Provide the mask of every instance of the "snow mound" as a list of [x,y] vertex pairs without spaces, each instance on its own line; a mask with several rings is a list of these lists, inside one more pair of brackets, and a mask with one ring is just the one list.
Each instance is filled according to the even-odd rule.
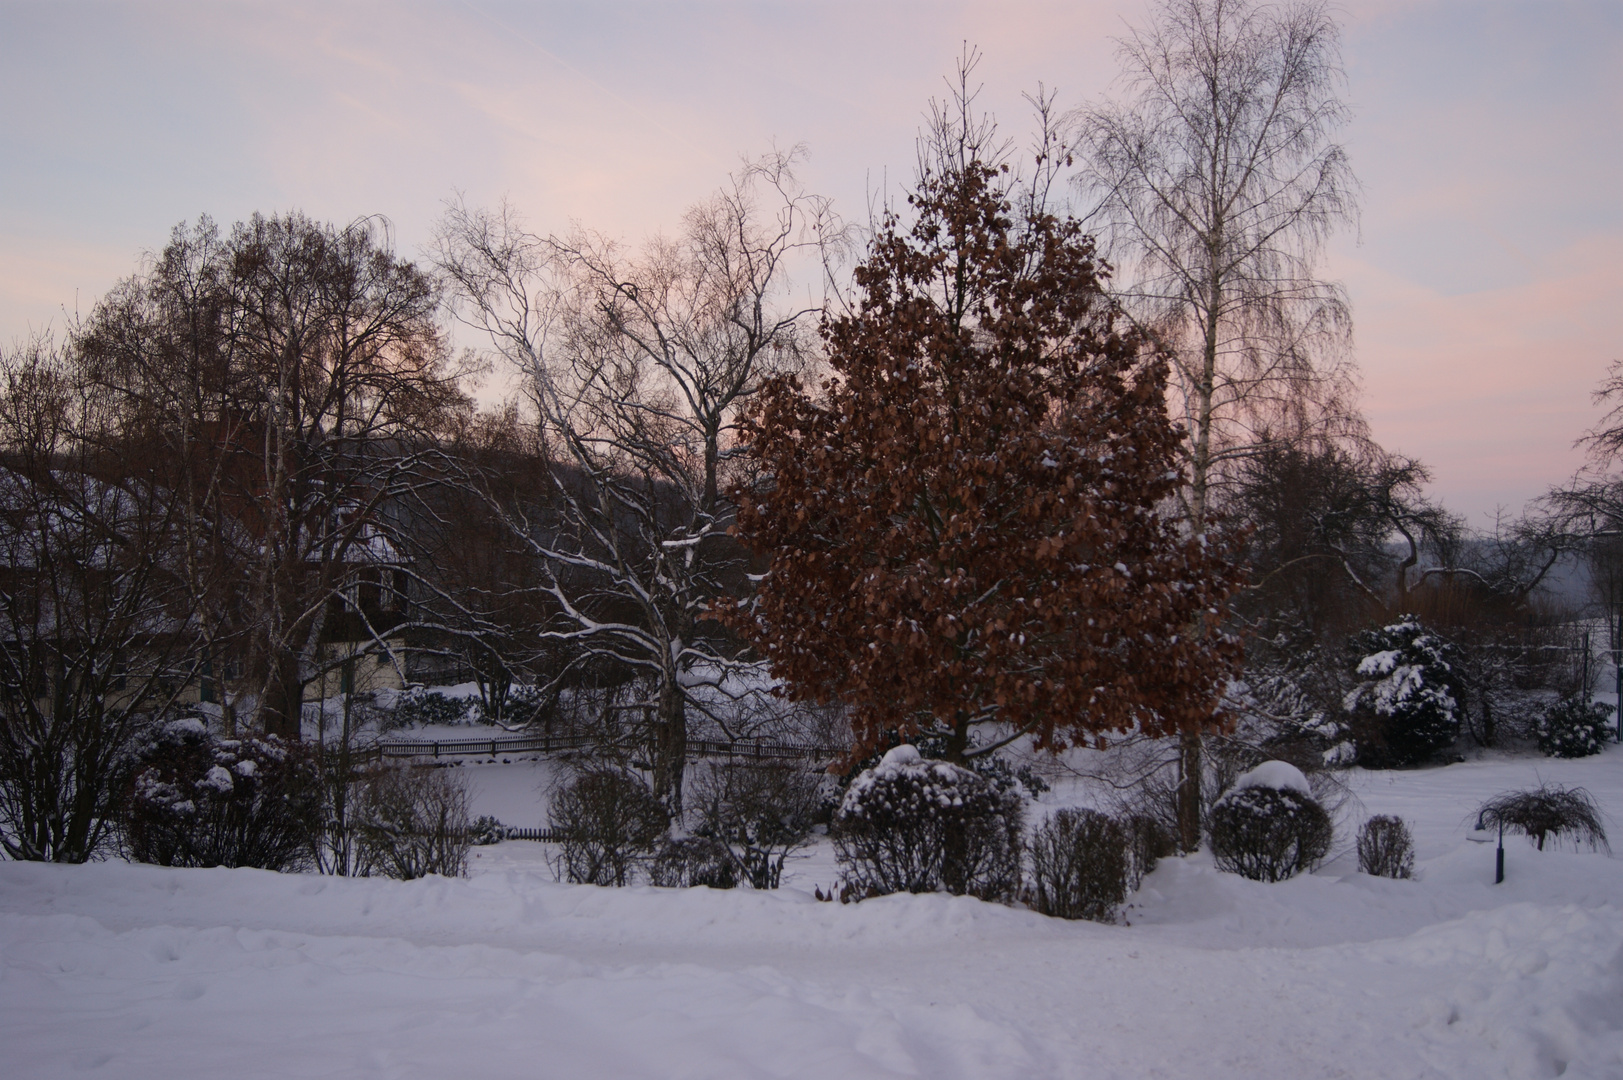
[[900,771],[911,765],[918,763],[922,760],[920,753],[915,747],[909,744],[902,744],[888,751],[881,760],[879,768],[891,771]]
[[1311,787],[1305,775],[1295,766],[1283,761],[1271,760],[1262,763],[1241,775],[1235,782],[1231,790],[1237,791],[1249,788],[1265,788],[1296,791],[1303,795],[1312,797]]
[[[1234,1080],[1335,1076],[1356,1079],[1623,1078],[1623,857],[1512,845],[1503,884],[1495,884],[1495,851],[1469,842],[1470,810],[1491,794],[1547,781],[1587,787],[1613,818],[1623,818],[1623,747],[1583,759],[1489,756],[1443,768],[1342,773],[1361,814],[1396,814],[1411,823],[1417,842],[1417,877],[1398,881],[1359,873],[1350,847],[1315,872],[1270,885],[1216,871],[1208,853],[1165,859],[1131,899],[1125,926],[1070,922],[960,896],[895,894],[853,904],[817,903],[809,889],[836,871],[826,839],[777,891],[586,887],[555,882],[540,843],[509,841],[476,850],[469,879],[401,882],[220,869],[179,870],[109,861],[78,866],[0,862],[0,1038],[7,1077],[64,1078],[90,1072],[123,1080],[277,1080],[290,1076],[652,1079],[672,1077],[888,1080],[1069,1080],[1150,1076]],[[524,822],[548,767],[467,766],[477,811]],[[899,748],[878,766],[909,775],[954,767]],[[1086,789],[1057,786],[1048,805],[1078,805]],[[1258,772],[1269,785],[1295,782],[1276,762]]]

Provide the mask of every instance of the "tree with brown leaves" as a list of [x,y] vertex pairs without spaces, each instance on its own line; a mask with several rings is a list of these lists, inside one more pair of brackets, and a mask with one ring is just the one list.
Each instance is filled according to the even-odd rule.
[[[1169,420],[1164,398],[1166,366],[1136,333],[1118,330],[1119,310],[1103,291],[1104,268],[1078,222],[1049,213],[1042,197],[1053,170],[1052,140],[1041,142],[1034,179],[1023,183],[998,157],[993,124],[972,115],[972,94],[961,91],[925,136],[917,188],[908,198],[912,226],[887,213],[856,276],[856,304],[823,326],[832,373],[815,395],[791,377],[767,385],[744,433],[765,481],[735,492],[739,534],[769,565],[758,593],[722,615],[754,640],[791,697],[849,705],[860,754],[890,733],[946,729],[949,757],[960,761],[1028,734],[1052,750],[1115,731],[1162,735],[1210,726],[1240,650],[1215,630],[1215,615],[1235,581],[1234,572],[1206,531],[1179,530],[1157,510],[1179,489],[1179,431]],[[983,723],[996,725],[997,737],[977,744],[970,732]]]

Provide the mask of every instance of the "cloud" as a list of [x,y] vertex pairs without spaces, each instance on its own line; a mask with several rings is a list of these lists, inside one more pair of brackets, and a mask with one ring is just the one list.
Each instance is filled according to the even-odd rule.
[[[1111,39],[1147,16],[1147,1],[574,4],[468,3],[95,6],[10,6],[0,18],[0,146],[0,343],[60,319],[63,304],[86,307],[182,221],[207,211],[223,222],[296,207],[330,221],[383,212],[394,221],[402,250],[414,254],[454,191],[480,206],[509,195],[537,231],[565,229],[573,219],[632,242],[676,225],[685,206],[709,194],[744,154],[807,142],[802,179],[852,218],[865,218],[869,194],[905,184],[914,166],[914,136],[966,41],[981,48],[982,101],[1018,141],[1030,126],[1022,95],[1043,81],[1070,107],[1105,93],[1117,71]],[[1623,10],[1612,0],[1537,5],[1471,0],[1347,0],[1344,38],[1356,120],[1344,133],[1365,187],[1362,247],[1338,242],[1330,272],[1349,281],[1369,407],[1378,437],[1433,464],[1439,494],[1475,515],[1498,502],[1518,503],[1576,464],[1570,440],[1597,416],[1587,396],[1607,361],[1623,353],[1616,314],[1623,211],[1614,189],[1623,161]]]

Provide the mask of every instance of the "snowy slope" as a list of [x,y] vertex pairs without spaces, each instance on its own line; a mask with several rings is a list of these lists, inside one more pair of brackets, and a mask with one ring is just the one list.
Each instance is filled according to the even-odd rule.
[[[1623,750],[1581,763],[1498,759],[1419,772],[1354,774],[1365,813],[1400,812],[1418,827],[1422,879],[1396,883],[1357,875],[1344,856],[1313,876],[1267,886],[1216,873],[1202,857],[1165,862],[1135,898],[1130,927],[1058,922],[1023,911],[939,896],[882,898],[853,906],[817,903],[795,887],[775,893],[599,889],[555,884],[532,843],[483,848],[470,880],[401,883],[231,871],[175,871],[110,863],[74,868],[0,863],[0,1075],[33,1078],[95,1073],[119,1077],[1201,1077],[1623,1077],[1623,863],[1598,853],[1510,848],[1508,882],[1492,886],[1493,850],[1466,839],[1469,809],[1491,793],[1545,779],[1584,784],[1623,822]],[[797,881],[828,880],[827,849],[801,865]]]

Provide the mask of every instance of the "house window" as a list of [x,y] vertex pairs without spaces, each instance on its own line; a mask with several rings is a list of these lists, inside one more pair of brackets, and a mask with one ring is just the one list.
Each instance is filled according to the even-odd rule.
[[381,572],[374,568],[368,568],[360,571],[356,587],[356,603],[364,611],[378,610],[379,599]]
[[384,600],[388,610],[397,611],[405,611],[408,589],[408,577],[405,571],[396,569],[388,572],[392,580],[392,588],[386,590]]

